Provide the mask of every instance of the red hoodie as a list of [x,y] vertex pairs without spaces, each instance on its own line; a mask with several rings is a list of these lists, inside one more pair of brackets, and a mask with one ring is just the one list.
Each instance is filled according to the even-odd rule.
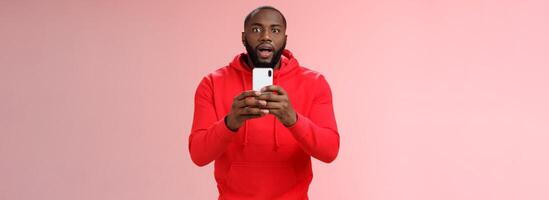
[[311,156],[328,164],[336,158],[339,148],[339,136],[333,111],[331,91],[327,82],[323,76],[317,72],[301,67],[290,51],[284,50],[279,69],[274,70],[273,85],[279,85],[287,91],[291,103],[297,115],[297,122],[290,127],[286,127],[272,115],[248,120],[235,133],[228,129],[224,122],[224,118],[230,111],[234,97],[244,91],[252,89],[252,75],[251,70],[246,63],[246,54],[237,55],[229,65],[205,76],[200,83],[196,91],[194,116],[192,130],[189,139],[189,149],[192,160],[199,166],[203,166],[215,160],[215,176],[219,193],[219,199],[270,199],[308,199],[307,193],[309,185],[312,179]]

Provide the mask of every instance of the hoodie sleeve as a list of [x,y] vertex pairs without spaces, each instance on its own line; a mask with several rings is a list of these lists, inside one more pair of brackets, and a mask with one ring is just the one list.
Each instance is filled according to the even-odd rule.
[[224,118],[218,119],[213,101],[213,89],[211,85],[211,81],[209,77],[204,77],[200,83],[196,91],[195,96],[194,115],[192,129],[189,138],[189,149],[191,158],[196,165],[201,166],[206,165],[224,153],[228,146],[231,142],[235,134],[235,133],[227,128],[224,122]]
[[300,145],[302,149],[310,155],[317,159],[327,163],[331,162],[336,158],[339,148],[339,135],[334,114],[332,100],[332,96],[330,88],[322,74],[318,80],[315,94],[316,94],[309,116],[305,116],[296,112],[297,116],[297,122],[288,128]]

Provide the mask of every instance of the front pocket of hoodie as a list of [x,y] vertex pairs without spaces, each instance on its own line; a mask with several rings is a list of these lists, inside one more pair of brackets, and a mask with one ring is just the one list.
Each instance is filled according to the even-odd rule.
[[291,190],[296,184],[296,174],[291,164],[284,162],[233,162],[230,168],[227,178],[227,188],[233,192],[247,196],[277,197]]

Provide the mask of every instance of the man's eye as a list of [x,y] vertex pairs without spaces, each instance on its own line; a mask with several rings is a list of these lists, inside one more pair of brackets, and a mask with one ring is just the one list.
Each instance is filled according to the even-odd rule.
[[275,33],[279,33],[280,31],[280,29],[272,29],[272,32]]
[[260,32],[261,30],[260,29],[256,27],[257,28],[252,28],[252,32]]

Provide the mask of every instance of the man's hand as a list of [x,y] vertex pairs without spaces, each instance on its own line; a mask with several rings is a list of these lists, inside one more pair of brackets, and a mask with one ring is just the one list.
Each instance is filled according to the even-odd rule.
[[297,117],[295,112],[289,100],[287,92],[281,87],[274,85],[264,87],[261,91],[263,93],[256,99],[266,101],[266,105],[260,107],[263,109],[268,109],[268,113],[275,115],[281,123],[288,127],[293,125],[297,121]]
[[230,113],[226,117],[226,124],[228,128],[234,131],[238,130],[246,120],[261,117],[269,113],[268,109],[259,108],[262,106],[266,106],[268,101],[256,99],[262,94],[257,91],[249,90],[242,93],[234,98],[232,106]]

